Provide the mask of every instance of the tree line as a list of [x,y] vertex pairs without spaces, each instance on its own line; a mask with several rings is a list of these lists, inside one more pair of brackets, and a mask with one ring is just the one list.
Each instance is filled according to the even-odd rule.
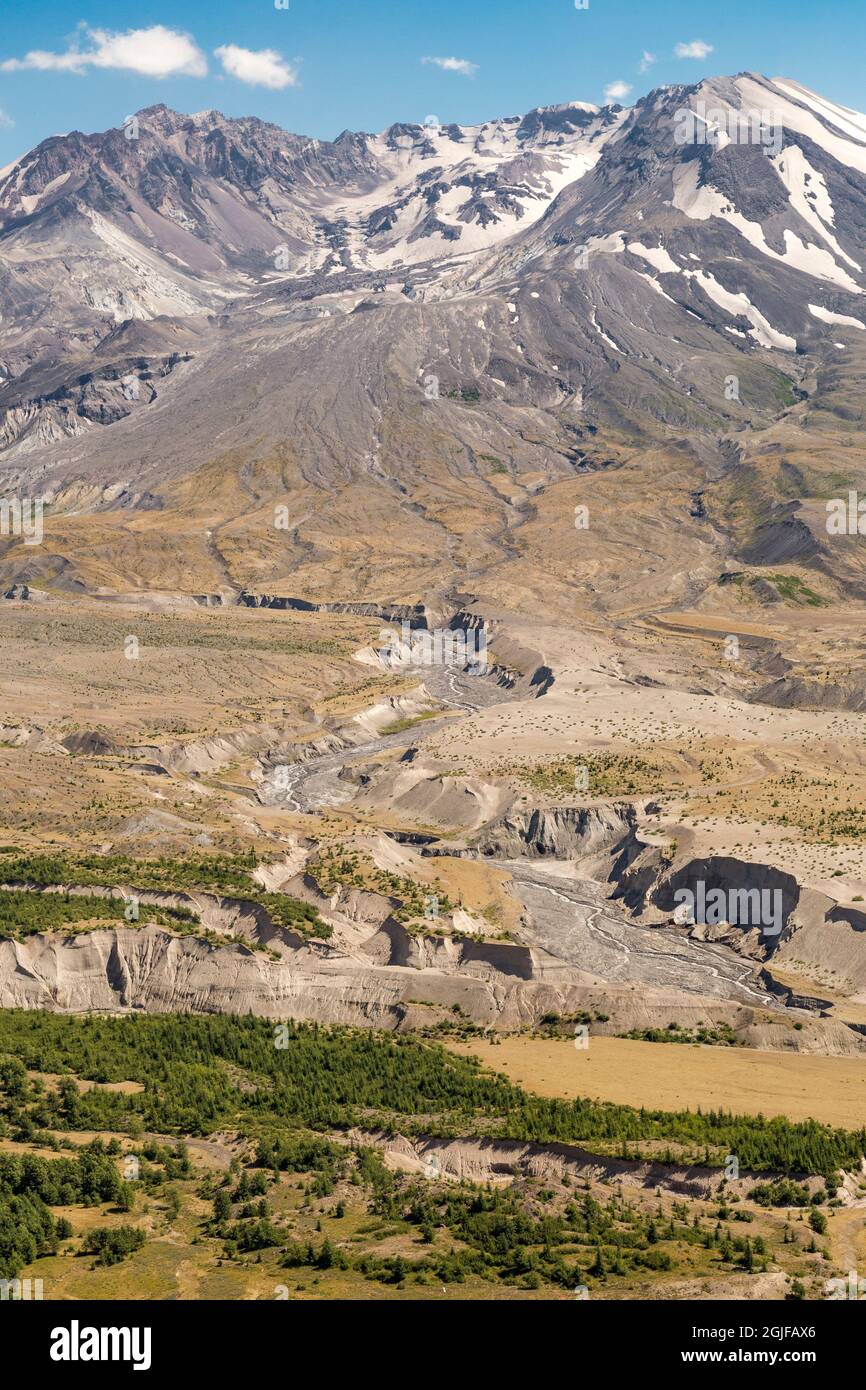
[[[667,1112],[581,1098],[566,1100],[533,1096],[470,1058],[457,1056],[432,1041],[362,1030],[289,1022],[278,1043],[274,1023],[255,1017],[175,1015],[168,1016],[74,1017],[27,1011],[0,1011],[0,1113],[13,1118],[22,1132],[59,1128],[202,1135],[229,1123],[257,1135],[275,1127],[338,1130],[364,1124],[446,1137],[487,1136],[545,1143],[564,1142],[597,1152],[639,1156],[642,1140],[671,1145],[665,1161],[701,1161],[722,1166],[728,1153],[736,1154],[742,1170],[762,1170],[779,1176],[814,1174],[828,1176],[840,1168],[857,1168],[866,1149],[866,1130],[852,1132],[808,1120],[733,1115],[723,1110]],[[135,1081],[144,1087],[140,1094],[122,1094],[96,1088],[83,1092],[70,1080],[52,1089],[27,1076],[27,1071],[71,1074],[99,1082]]]

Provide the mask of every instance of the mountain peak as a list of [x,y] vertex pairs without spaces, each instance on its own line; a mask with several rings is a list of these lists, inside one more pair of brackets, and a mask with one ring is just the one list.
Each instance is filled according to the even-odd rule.
[[[345,131],[332,142],[305,138],[253,117],[229,117],[211,108],[185,115],[160,102],[138,111],[139,129],[53,137],[0,176],[0,235],[6,278],[0,285],[2,323],[19,322],[16,362],[33,362],[72,332],[103,336],[118,321],[213,314],[264,289],[281,304],[390,287],[412,298],[448,293],[469,274],[512,280],[534,263],[567,276],[571,292],[586,294],[587,280],[573,275],[574,245],[595,248],[595,273],[636,319],[655,322],[666,304],[752,348],[791,352],[822,324],[859,325],[861,310],[848,299],[866,293],[866,221],[850,189],[866,177],[866,120],[790,81],[745,73],[654,91],[631,108],[567,101],[474,125],[395,123],[378,136]],[[647,353],[627,325],[617,334],[600,332],[602,351]],[[778,124],[760,125],[751,149],[739,126],[750,108],[778,113]],[[691,134],[681,141],[677,118],[684,107],[694,112]],[[518,337],[528,313],[507,310]]]

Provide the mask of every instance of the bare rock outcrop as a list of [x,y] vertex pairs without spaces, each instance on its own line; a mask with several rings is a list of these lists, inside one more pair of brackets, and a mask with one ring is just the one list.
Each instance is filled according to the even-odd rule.
[[[743,1170],[738,1179],[727,1179],[723,1167],[683,1166],[602,1156],[568,1143],[538,1144],[526,1141],[494,1138],[443,1139],[421,1136],[388,1135],[357,1129],[348,1132],[348,1142],[372,1144],[384,1151],[386,1162],[395,1169],[411,1172],[429,1172],[431,1165],[445,1178],[476,1183],[507,1183],[520,1176],[548,1180],[616,1181],[624,1187],[637,1187],[710,1200],[723,1186],[727,1197],[746,1196],[755,1184],[765,1180],[766,1174]],[[821,1177],[805,1177],[805,1184],[814,1192],[823,1186]]]
[[508,858],[547,856],[566,859],[597,853],[614,847],[633,834],[636,821],[635,807],[623,802],[595,807],[564,807],[538,808],[524,812],[514,810],[498,822],[489,827],[477,846],[484,855]]

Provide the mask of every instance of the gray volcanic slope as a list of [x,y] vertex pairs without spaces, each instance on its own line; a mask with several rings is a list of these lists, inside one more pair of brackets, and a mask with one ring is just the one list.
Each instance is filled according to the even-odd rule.
[[[221,505],[246,520],[285,499],[293,522],[280,538],[258,539],[265,574],[283,574],[331,553],[306,523],[320,513],[332,538],[377,527],[448,568],[478,574],[518,556],[512,530],[532,515],[532,495],[548,483],[620,464],[626,451],[665,443],[691,458],[699,520],[702,488],[737,464],[746,433],[811,409],[818,424],[844,431],[861,420],[866,239],[866,119],[785,81],[745,74],[651,93],[630,110],[569,105],[471,127],[394,126],[379,136],[345,133],[332,143],[305,140],[254,119],[229,120],[212,111],[189,118],[156,106],[140,113],[137,140],[120,131],[53,137],[22,158],[0,181],[0,489],[50,499],[55,518],[108,511],[194,513],[198,540],[189,565],[236,586],[248,580],[225,550],[201,539],[219,479],[232,478]],[[2,576],[79,587],[93,585],[74,538],[50,539],[37,556],[13,536],[0,541]],[[740,542],[745,563],[816,557],[821,545],[775,496],[763,531]],[[487,518],[467,558],[455,517],[468,501]],[[527,484],[522,494],[503,495],[492,466]],[[758,112],[767,123],[756,139],[730,138]],[[140,557],[130,550],[120,568],[140,579]],[[681,138],[685,110],[696,113],[688,140]]]

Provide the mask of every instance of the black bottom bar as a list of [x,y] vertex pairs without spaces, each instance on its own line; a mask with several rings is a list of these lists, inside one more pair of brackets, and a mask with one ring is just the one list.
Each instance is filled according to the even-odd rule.
[[478,1359],[488,1384],[501,1358],[504,1372],[514,1379],[516,1355],[565,1361],[579,1377],[633,1373],[642,1383],[660,1372],[700,1382],[709,1370],[734,1375],[759,1368],[769,1385],[803,1373],[824,1380],[860,1362],[865,1319],[855,1300],[835,1302],[661,1302],[595,1301],[459,1302],[447,1306],[385,1300],[340,1303],[285,1300],[226,1303],[137,1302],[97,1303],[0,1302],[0,1336],[5,1360],[15,1351],[24,1353],[27,1369],[50,1382],[133,1374],[136,1380],[170,1374],[215,1376],[222,1385],[232,1374],[267,1378],[279,1372],[293,1381],[311,1361],[332,1377],[342,1372],[387,1374],[389,1366],[401,1365],[406,1376],[412,1363],[428,1385],[438,1369],[452,1376],[459,1362],[464,1380],[469,1364]]

